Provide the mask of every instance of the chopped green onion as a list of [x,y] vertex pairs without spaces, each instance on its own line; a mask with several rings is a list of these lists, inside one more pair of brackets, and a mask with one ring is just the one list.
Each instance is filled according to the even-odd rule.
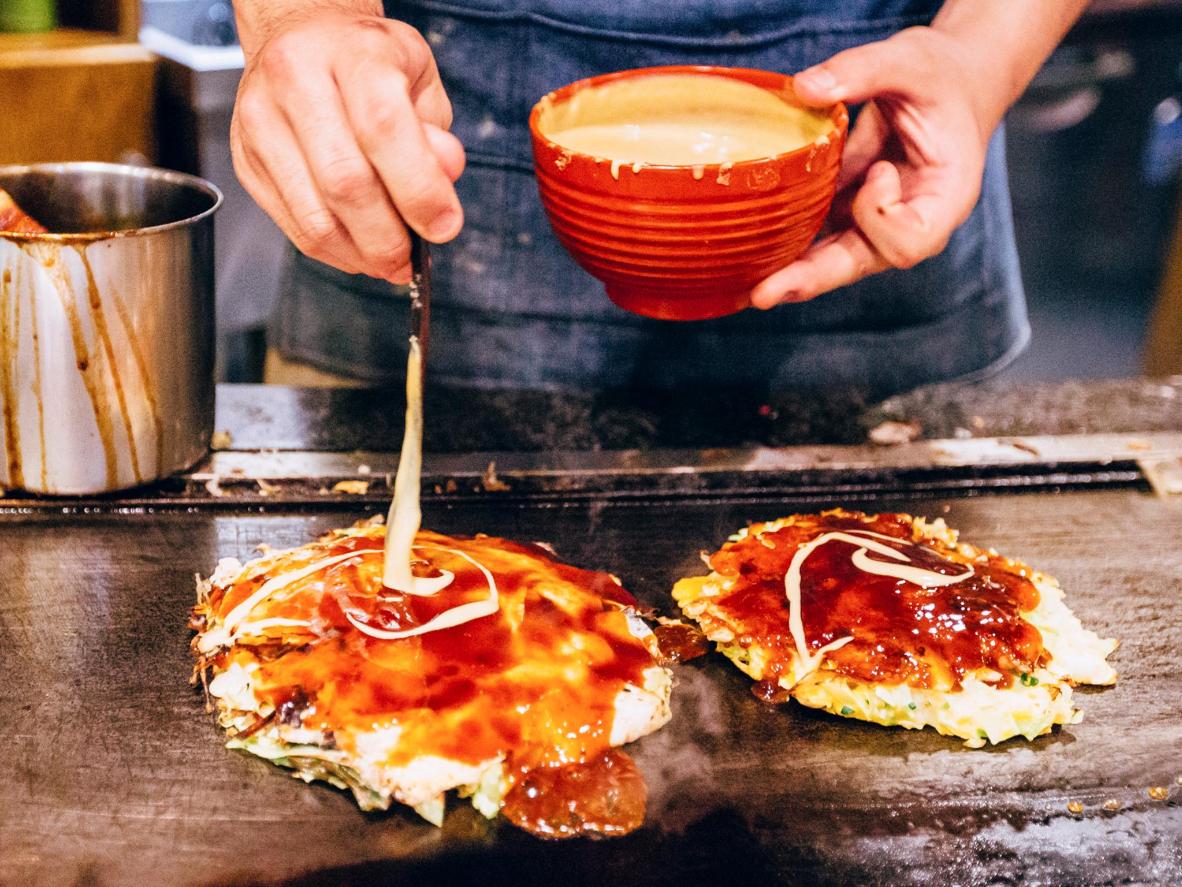
[[1039,685],[1039,678],[1027,673],[1022,673],[1020,677],[1020,681],[1024,686],[1031,687]]
[[914,711],[917,707],[916,703],[912,702],[908,702],[908,707],[909,709]]
[[853,713],[854,709],[847,705],[843,705],[840,711],[841,715],[847,716]]

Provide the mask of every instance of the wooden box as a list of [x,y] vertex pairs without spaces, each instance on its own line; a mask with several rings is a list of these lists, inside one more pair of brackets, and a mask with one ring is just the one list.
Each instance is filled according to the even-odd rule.
[[74,160],[116,161],[140,158],[152,161],[156,155],[153,120],[156,86],[156,57],[136,42],[139,22],[139,0],[59,0],[59,29],[43,34],[0,34],[0,120],[6,121],[0,131],[0,164]]

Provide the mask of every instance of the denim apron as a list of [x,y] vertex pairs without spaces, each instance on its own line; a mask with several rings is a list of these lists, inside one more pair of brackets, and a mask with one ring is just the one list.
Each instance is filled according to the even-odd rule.
[[[797,71],[850,48],[929,21],[939,3],[926,0],[396,0],[387,0],[387,13],[416,27],[429,40],[455,111],[453,130],[467,150],[467,169],[457,185],[467,225],[457,241],[434,249],[431,377],[449,384],[560,389],[624,387],[666,389],[690,385],[741,386],[755,391],[854,386],[882,396],[932,381],[986,375],[1017,355],[1029,336],[1014,244],[1001,131],[991,142],[981,199],[943,253],[907,270],[892,270],[809,302],[700,322],[663,322],[637,317],[612,305],[599,283],[575,265],[547,226],[533,179],[526,117],[537,99],[552,89],[590,75],[633,67],[693,63]],[[285,357],[374,382],[396,381],[406,360],[406,306],[390,286],[297,257],[274,323],[273,342]]]

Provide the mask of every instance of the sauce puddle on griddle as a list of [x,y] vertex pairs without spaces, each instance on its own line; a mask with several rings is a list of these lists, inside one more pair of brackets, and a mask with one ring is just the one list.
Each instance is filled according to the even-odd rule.
[[622,836],[638,829],[644,822],[647,797],[646,786],[633,760],[619,749],[611,748],[586,761],[568,765],[527,770],[520,774],[505,798],[502,813],[511,823],[541,838],[603,837]]

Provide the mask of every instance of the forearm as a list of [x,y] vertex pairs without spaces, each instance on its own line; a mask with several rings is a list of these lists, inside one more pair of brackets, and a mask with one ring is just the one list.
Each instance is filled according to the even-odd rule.
[[381,0],[234,0],[239,39],[245,54],[249,59],[267,39],[281,22],[326,9],[355,12],[364,15],[383,15],[383,6]]
[[955,38],[965,49],[964,61],[974,71],[980,118],[988,133],[997,125],[1088,4],[1088,0],[1033,0],[1029,3],[1010,0],[947,0],[933,21],[932,28]]

